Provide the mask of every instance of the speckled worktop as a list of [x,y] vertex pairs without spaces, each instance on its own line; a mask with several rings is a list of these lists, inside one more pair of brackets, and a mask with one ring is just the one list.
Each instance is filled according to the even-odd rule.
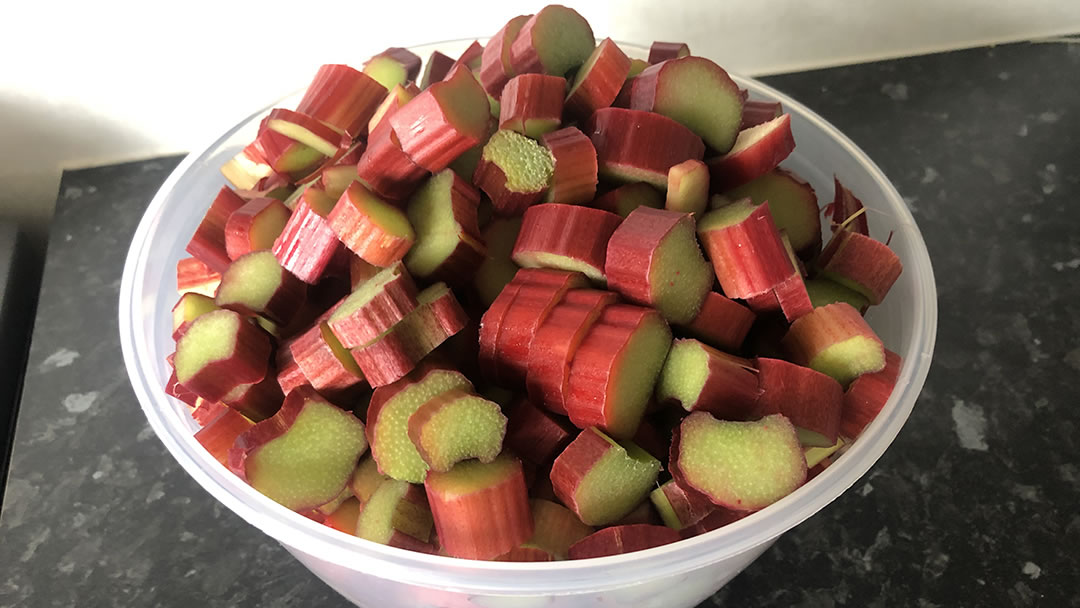
[[[910,204],[932,254],[940,297],[940,321],[935,362],[915,412],[893,446],[861,482],[787,536],[703,606],[1080,606],[1080,439],[1080,134],[1080,44],[1019,44],[772,77],[764,80],[806,103],[849,135],[878,162]],[[185,475],[149,430],[127,381],[116,328],[117,297],[124,254],[143,209],[179,158],[169,158],[65,173],[55,216],[0,528],[0,606],[203,606],[207,607],[344,606],[344,602],[272,541],[222,507]]]

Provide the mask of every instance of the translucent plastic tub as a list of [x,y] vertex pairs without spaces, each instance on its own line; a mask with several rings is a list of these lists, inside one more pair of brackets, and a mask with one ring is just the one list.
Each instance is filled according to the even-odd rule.
[[[133,388],[153,429],[180,465],[216,499],[280,543],[325,582],[356,604],[383,607],[564,607],[627,606],[674,608],[693,606],[716,591],[762,553],[782,534],[817,512],[857,481],[885,451],[909,416],[927,374],[934,345],[937,319],[936,292],[930,261],[919,230],[900,196],[875,164],[840,132],[796,101],[752,79],[735,78],[756,99],[781,101],[791,116],[797,148],[784,165],[809,180],[822,200],[832,196],[834,172],[867,204],[873,236],[883,238],[894,230],[891,246],[904,263],[904,270],[885,302],[866,316],[887,346],[904,357],[897,387],[883,411],[845,455],[811,482],[769,508],[716,531],[670,545],[627,555],[588,560],[547,563],[474,562],[404,551],[350,537],[297,515],[264,497],[212,459],[192,437],[197,428],[185,407],[162,392],[169,374],[165,359],[172,350],[170,309],[176,300],[175,265],[210,200],[225,181],[217,169],[255,136],[258,120],[271,106],[246,119],[203,150],[191,153],[175,170],[152,201],[135,234],[125,265],[119,303],[119,323],[124,357]],[[424,59],[435,49],[456,57],[469,41],[456,41],[413,48]],[[644,57],[648,50],[623,44],[629,53]],[[271,104],[293,108],[298,95]]]

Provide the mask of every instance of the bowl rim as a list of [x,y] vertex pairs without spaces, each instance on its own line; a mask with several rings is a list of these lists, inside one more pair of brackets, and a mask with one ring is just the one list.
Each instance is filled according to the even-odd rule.
[[[520,563],[467,560],[408,551],[352,537],[310,520],[276,504],[224,469],[205,453],[193,453],[190,430],[178,428],[165,414],[174,407],[164,391],[148,382],[152,375],[144,369],[146,336],[137,341],[137,320],[157,302],[145,302],[138,296],[149,257],[143,254],[150,246],[149,234],[156,228],[167,199],[183,176],[200,166],[236,132],[295,92],[253,113],[207,145],[187,155],[165,181],[148,206],[133,237],[125,263],[119,297],[119,325],[122,351],[131,384],[151,427],[177,462],[211,495],[241,517],[287,547],[326,562],[391,580],[444,589],[526,595],[596,591],[662,577],[675,576],[746,552],[771,541],[824,508],[863,476],[889,447],[911,412],[929,371],[937,330],[937,295],[927,247],[905,202],[878,166],[842,132],[800,102],[755,79],[730,74],[735,81],[753,94],[779,100],[789,114],[796,115],[827,135],[855,159],[882,190],[899,223],[898,230],[910,230],[914,243],[905,270],[921,276],[927,288],[922,290],[911,323],[919,328],[906,353],[897,386],[906,390],[894,391],[884,408],[840,461],[788,496],[769,507],[722,528],[661,547],[621,555],[583,560]],[[412,50],[434,49],[453,44],[468,44],[472,38],[413,45]],[[618,42],[620,47],[647,54],[647,46]],[[208,460],[221,469],[213,472],[205,468]]]

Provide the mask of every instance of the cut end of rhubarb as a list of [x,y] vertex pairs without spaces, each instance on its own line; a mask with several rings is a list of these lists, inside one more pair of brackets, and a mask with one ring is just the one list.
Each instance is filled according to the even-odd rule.
[[502,169],[506,176],[506,188],[511,191],[520,193],[544,191],[547,187],[554,169],[554,161],[549,151],[530,138],[516,132],[507,130],[500,130],[493,135],[483,150],[482,161],[494,163]]
[[446,472],[462,461],[475,458],[484,463],[492,462],[502,449],[503,438],[506,432],[507,420],[502,414],[498,404],[460,390],[451,390],[429,401],[409,417],[409,436],[421,455],[432,471]]
[[590,525],[606,525],[617,521],[638,506],[652,488],[660,469],[660,462],[631,441],[617,442],[594,427],[583,431],[556,460],[551,472],[552,482],[558,497],[574,510],[583,523]]

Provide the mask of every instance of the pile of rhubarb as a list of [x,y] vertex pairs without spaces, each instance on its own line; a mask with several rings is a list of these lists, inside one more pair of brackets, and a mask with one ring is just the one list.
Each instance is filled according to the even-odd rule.
[[809,183],[780,165],[795,147],[789,118],[779,104],[750,100],[721,67],[679,44],[654,42],[648,61],[632,60],[609,38],[597,44],[588,23],[572,9],[554,5],[510,20],[485,46],[474,43],[456,59],[436,52],[425,61],[403,48],[389,48],[359,68],[323,65],[296,109],[274,109],[263,120],[255,139],[221,168],[228,182],[211,202],[176,269],[180,298],[173,309],[175,350],[167,393],[189,405],[200,429],[195,437],[221,464],[282,506],[347,534],[397,547],[467,559],[537,561],[589,558],[646,549],[717,529],[785,497],[837,459],[888,401],[902,364],[861,316],[885,297],[902,268],[889,246],[872,238],[861,201],[837,180],[825,245],[817,195]]

